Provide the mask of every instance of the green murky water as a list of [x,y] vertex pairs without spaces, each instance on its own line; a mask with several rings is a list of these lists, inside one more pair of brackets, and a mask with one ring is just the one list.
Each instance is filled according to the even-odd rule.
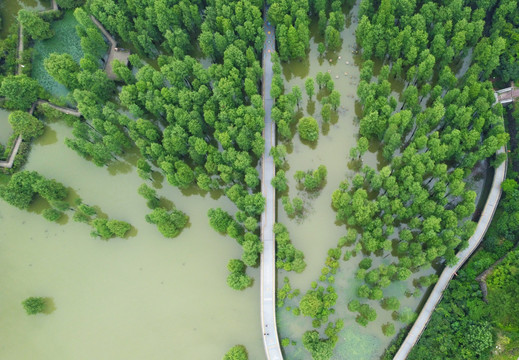
[[[226,285],[228,259],[241,257],[241,248],[232,239],[219,235],[209,227],[206,212],[211,207],[221,207],[232,211],[233,206],[224,196],[214,200],[210,194],[186,196],[157,176],[154,183],[160,195],[172,201],[190,216],[190,225],[175,239],[164,239],[155,227],[145,221],[144,217],[148,210],[143,199],[136,192],[142,182],[132,165],[137,159],[131,152],[123,162],[107,168],[100,168],[80,158],[62,143],[72,130],[61,123],[52,123],[33,147],[26,169],[36,170],[69,186],[88,203],[97,205],[112,218],[128,221],[138,230],[127,239],[100,240],[90,237],[88,225],[69,220],[65,225],[50,223],[36,213],[41,210],[36,203],[27,213],[0,201],[0,287],[3,293],[0,308],[1,359],[136,359],[219,359],[232,346],[239,343],[246,346],[252,359],[260,359],[264,357],[260,331],[259,272],[255,269],[249,273],[256,278],[254,287],[238,293]],[[51,297],[54,309],[50,314],[26,315],[20,302],[29,296]]]
[[56,34],[51,38],[46,40],[36,41],[34,45],[34,52],[32,64],[33,66],[31,76],[37,80],[42,86],[46,90],[55,97],[64,97],[70,92],[65,86],[57,82],[49,75],[44,66],[44,60],[49,57],[51,53],[67,53],[71,55],[74,60],[78,63],[83,56],[83,52],[80,43],[80,39],[76,31],[76,27],[78,23],[75,19],[72,11],[67,11],[62,19],[52,23],[52,28]]

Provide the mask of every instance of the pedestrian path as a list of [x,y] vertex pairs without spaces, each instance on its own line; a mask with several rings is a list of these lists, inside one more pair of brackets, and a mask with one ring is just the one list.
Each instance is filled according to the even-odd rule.
[[[454,275],[479,245],[483,238],[492,220],[494,214],[498,205],[501,193],[501,183],[506,179],[507,159],[495,170],[492,186],[480,218],[474,233],[468,241],[469,246],[457,254],[458,262],[454,267],[446,267],[443,271],[438,281],[434,287],[430,295],[408,334],[395,356],[393,360],[405,360],[419,339],[442,296],[450,281]],[[504,146],[496,153],[506,153]]]
[[264,27],[266,38],[262,59],[263,63],[263,96],[265,115],[265,126],[264,131],[265,147],[262,159],[262,193],[266,200],[265,210],[261,217],[261,237],[263,244],[263,252],[261,258],[261,318],[263,338],[267,360],[283,360],[277,329],[276,318],[276,284],[275,251],[275,239],[273,231],[275,220],[275,188],[270,184],[275,174],[275,167],[273,158],[270,154],[270,149],[276,144],[276,129],[271,117],[273,102],[270,92],[273,74],[272,67],[271,55],[275,48],[274,27],[265,20]]

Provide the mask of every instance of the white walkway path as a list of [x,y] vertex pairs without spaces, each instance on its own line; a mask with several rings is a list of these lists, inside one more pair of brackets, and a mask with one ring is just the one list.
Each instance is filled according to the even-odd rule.
[[275,145],[275,125],[272,121],[271,114],[273,103],[270,93],[272,78],[272,71],[271,52],[275,51],[274,27],[265,22],[264,27],[266,41],[263,52],[263,95],[265,115],[265,127],[264,131],[265,147],[262,159],[262,193],[266,200],[265,210],[261,217],[261,236],[263,244],[263,252],[261,258],[261,318],[263,338],[267,360],[283,360],[281,349],[277,332],[276,319],[276,280],[275,257],[275,240],[273,230],[275,219],[275,191],[271,183],[275,173],[275,165],[269,150]]
[[[453,267],[446,267],[443,271],[439,279],[419,315],[394,358],[394,360],[402,360],[406,359],[414,345],[416,344],[427,324],[436,306],[440,301],[449,282],[457,271],[470,256],[480,243],[484,236],[491,222],[499,201],[501,193],[501,185],[506,176],[507,164],[506,159],[495,171],[491,190],[489,194],[481,216],[474,233],[469,240],[469,246],[464,250],[460,251],[457,255],[459,259],[458,263]],[[502,147],[497,153],[504,153],[506,148]]]

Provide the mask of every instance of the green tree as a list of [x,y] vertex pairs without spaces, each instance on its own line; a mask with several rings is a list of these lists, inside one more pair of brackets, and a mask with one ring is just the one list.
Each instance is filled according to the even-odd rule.
[[21,302],[24,308],[28,315],[32,315],[43,312],[45,307],[45,298],[41,297],[30,297]]
[[118,237],[124,237],[129,230],[131,229],[131,225],[128,223],[123,221],[117,220],[109,220],[106,224],[110,231]]
[[24,32],[34,39],[38,40],[42,40],[50,38],[54,35],[54,31],[50,28],[50,24],[42,19],[37,12],[22,9],[18,13],[18,19],[20,23],[23,27]]
[[225,355],[222,360],[248,360],[248,354],[246,349],[245,346],[241,345],[236,345],[230,349]]
[[153,224],[156,224],[158,229],[162,234],[164,236],[168,238],[173,238],[179,235],[183,228],[188,224],[189,218],[188,216],[179,210],[175,209],[168,212],[165,208],[156,207],[150,214],[146,215],[146,221]]
[[64,53],[63,54],[51,53],[49,57],[44,60],[44,66],[46,70],[55,80],[64,85],[70,89],[74,89],[78,87],[78,83],[77,74],[80,70],[79,64],[75,62],[70,54]]
[[84,0],[56,0],[57,5],[61,8],[68,9],[69,9],[81,6],[84,2]]
[[321,115],[324,122],[329,122],[331,117],[331,104],[329,103],[327,103],[323,105],[321,109]]
[[26,112],[18,110],[10,113],[8,118],[11,126],[15,134],[19,134],[26,140],[38,137],[42,135],[44,131],[44,126],[42,122],[35,117]]
[[387,323],[383,325],[382,326],[382,330],[384,335],[388,337],[390,337],[394,335],[396,331],[395,332],[395,327],[393,323]]
[[272,180],[272,185],[277,191],[282,192],[288,190],[288,186],[287,181],[284,170],[279,170],[277,171],[275,176]]
[[48,208],[50,209],[45,209],[42,214],[45,219],[49,221],[54,222],[59,220],[63,214],[62,212],[58,210],[53,208]]
[[303,140],[307,140],[313,142],[317,141],[319,134],[319,127],[317,121],[312,117],[304,117],[299,120],[298,127],[298,131],[300,136]]
[[4,78],[0,87],[0,94],[6,98],[5,106],[10,109],[28,110],[35,101],[36,101],[43,90],[37,81],[23,74],[15,76],[11,75]]
[[305,86],[306,94],[308,95],[309,99],[313,99],[312,98],[315,93],[314,82],[313,78],[307,78],[305,82]]

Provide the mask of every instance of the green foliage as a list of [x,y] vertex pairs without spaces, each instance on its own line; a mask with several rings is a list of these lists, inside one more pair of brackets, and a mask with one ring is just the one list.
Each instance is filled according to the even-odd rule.
[[272,185],[277,191],[282,192],[288,190],[288,186],[287,181],[284,170],[278,170],[275,176],[272,180],[271,183]]
[[235,345],[224,355],[223,360],[248,360],[248,354],[246,349],[245,346],[241,345]]
[[49,221],[54,222],[59,220],[63,214],[62,212],[58,210],[53,208],[48,208],[50,209],[45,209],[42,214],[45,219]]
[[[67,74],[65,82],[59,83],[53,78],[46,69],[44,64],[51,54],[60,54],[60,56],[67,54],[71,56],[74,62],[78,63],[83,56],[83,52],[80,43],[80,38],[76,32],[76,27],[78,23],[71,12],[66,12],[62,19],[52,22],[51,27],[55,34],[51,39],[36,41],[34,45],[35,52],[32,61],[33,66],[32,68],[31,77],[37,80],[43,88],[55,96],[66,96],[73,87],[67,88],[69,80],[73,86],[75,82],[71,76]],[[69,62],[67,69],[76,68]],[[57,77],[56,79],[61,82]]]
[[317,122],[314,118],[310,117],[304,117],[299,120],[298,127],[298,131],[300,136],[303,140],[307,140],[313,142],[317,141],[319,134],[319,127]]
[[326,180],[327,173],[327,169],[324,165],[320,165],[315,171],[309,170],[305,172],[301,171],[296,171],[294,177],[298,182],[298,183],[303,185],[304,189],[308,191],[314,191],[318,189],[323,187]]
[[220,208],[215,209],[209,209],[208,214],[209,219],[211,227],[217,231],[221,233],[226,233],[228,227],[232,221],[232,217],[226,212]]
[[227,278],[227,284],[232,288],[236,290],[243,290],[248,287],[252,285],[252,278],[245,273],[246,267],[242,260],[235,259],[231,259],[228,264],[227,267],[230,273]]
[[70,9],[73,8],[81,6],[84,2],[84,0],[56,0],[56,2],[60,8]]
[[384,335],[388,337],[390,337],[394,335],[396,331],[393,323],[387,323],[383,325],[382,326],[382,330]]
[[18,110],[10,113],[9,116],[9,122],[15,134],[20,134],[26,140],[31,140],[32,138],[36,138],[42,135],[44,131],[44,126],[42,122],[35,117],[26,112]]
[[320,338],[319,332],[314,330],[312,331],[306,331],[303,335],[302,341],[304,346],[311,354],[313,359],[318,360],[326,360],[330,359],[333,355],[333,349],[335,345],[336,340]]
[[40,86],[37,81],[24,75],[9,75],[3,79],[0,88],[0,95],[6,97],[5,106],[10,109],[28,110],[31,106],[38,98],[42,91]]
[[21,9],[18,14],[18,19],[20,23],[23,27],[24,32],[34,39],[39,40],[51,38],[54,34],[50,27],[50,23],[43,20],[37,12]]
[[67,195],[67,191],[63,185],[53,180],[46,179],[38,173],[34,171],[21,171],[12,175],[7,184],[0,186],[0,196],[8,203],[21,209],[25,209],[28,208],[37,193],[51,203],[55,201],[62,201]]
[[21,302],[24,308],[28,315],[32,315],[36,314],[41,313],[44,311],[45,305],[45,298],[41,297],[30,297]]
[[397,311],[400,307],[400,301],[395,297],[387,297],[383,299],[381,303],[382,308],[386,310]]
[[313,318],[316,323],[325,322],[328,320],[328,316],[334,311],[332,307],[335,305],[338,296],[332,286],[327,287],[329,288],[318,287],[317,289],[309,289],[301,299],[299,304],[299,308],[302,314]]
[[130,224],[123,221],[117,220],[110,220],[105,224],[108,228],[115,236],[120,237],[124,237],[129,230],[131,229],[131,225]]
[[400,321],[406,324],[409,324],[415,321],[417,316],[417,315],[412,309],[408,307],[404,307],[400,312],[398,316],[399,321]]
[[304,255],[301,250],[296,249],[292,243],[291,243],[288,231],[285,226],[280,223],[276,223],[274,226],[274,232],[276,243],[276,267],[284,269],[286,271],[294,271],[298,273],[302,272],[306,266],[304,259]]
[[77,74],[80,69],[79,64],[75,62],[71,55],[66,53],[62,54],[52,53],[49,57],[44,60],[44,66],[46,71],[57,81],[62,84],[71,89],[75,89],[79,86],[77,78]]
[[295,198],[291,201],[289,197],[284,195],[281,199],[283,207],[288,216],[291,217],[297,216],[301,216],[303,212],[303,200],[298,197],[293,197]]
[[365,258],[359,262],[359,268],[363,269],[367,269],[366,270],[370,268],[372,264],[372,259],[370,258]]
[[183,228],[188,224],[189,218],[186,214],[179,210],[175,209],[168,211],[163,208],[159,207],[154,209],[150,214],[146,215],[146,221],[153,224],[156,224],[158,229],[162,234],[164,236],[168,238],[173,238],[179,235]]

